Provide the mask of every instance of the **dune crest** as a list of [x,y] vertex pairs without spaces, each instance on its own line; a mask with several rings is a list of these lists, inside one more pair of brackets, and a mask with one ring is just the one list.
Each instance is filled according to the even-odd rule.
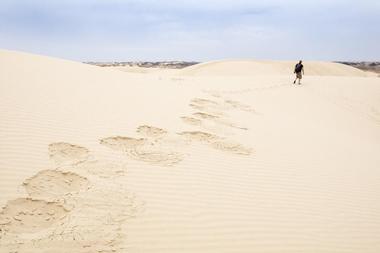
[[[224,61],[216,61],[203,63],[187,67],[180,71],[180,75],[199,76],[236,76],[243,75],[241,76],[270,75],[288,75],[293,73],[294,66],[298,61],[265,61],[243,60],[226,60]],[[346,76],[359,77],[374,76],[363,71],[350,66],[338,63],[328,62],[306,61],[304,62],[306,75],[317,76]]]

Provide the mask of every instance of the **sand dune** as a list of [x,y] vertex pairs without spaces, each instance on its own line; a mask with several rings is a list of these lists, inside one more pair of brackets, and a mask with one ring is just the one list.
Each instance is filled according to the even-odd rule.
[[286,252],[349,252],[374,253],[380,250],[380,79],[343,65],[332,63],[305,62],[306,75],[301,86],[292,84],[292,70],[294,62],[225,61],[201,64],[175,72],[131,73],[36,55],[7,51],[0,51],[0,222],[0,252],[243,252],[281,253]]
[[148,74],[157,75],[167,74],[172,75],[177,73],[178,71],[178,69],[174,69],[158,68],[151,68],[131,66],[124,66],[120,67],[110,67],[108,68],[115,69],[125,72],[131,73]]
[[[294,66],[297,61],[289,62],[291,61],[265,61],[231,60],[219,61],[209,62],[188,67],[182,70],[181,74],[186,75],[259,75],[289,75],[293,70]],[[305,61],[304,63],[307,75],[318,76],[357,76],[355,77],[374,76],[369,73],[360,70],[353,67],[342,64],[329,62]]]

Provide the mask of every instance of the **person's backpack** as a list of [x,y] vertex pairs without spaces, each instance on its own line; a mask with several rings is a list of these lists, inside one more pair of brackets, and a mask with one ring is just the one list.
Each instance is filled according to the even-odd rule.
[[297,64],[295,67],[295,72],[298,73],[302,71],[302,66],[303,68],[302,64]]

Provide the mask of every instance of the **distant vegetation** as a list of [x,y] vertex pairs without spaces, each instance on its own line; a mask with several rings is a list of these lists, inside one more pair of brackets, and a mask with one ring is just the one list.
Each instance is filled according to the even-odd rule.
[[380,62],[337,62],[340,63],[354,67],[365,71],[369,71],[373,72],[378,73],[380,74]]

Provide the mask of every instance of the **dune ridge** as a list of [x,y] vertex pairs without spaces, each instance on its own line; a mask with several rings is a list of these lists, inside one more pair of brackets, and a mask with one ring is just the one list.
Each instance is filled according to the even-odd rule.
[[[288,75],[293,73],[293,68],[297,61],[265,61],[243,60],[226,60],[222,61],[216,61],[203,63],[184,68],[180,73],[184,75],[196,75],[194,76],[203,75],[220,75],[224,76],[235,75]],[[353,67],[338,63],[315,61],[304,61],[304,63],[307,75],[316,76],[354,76],[358,77],[373,76],[373,74],[362,71]]]

